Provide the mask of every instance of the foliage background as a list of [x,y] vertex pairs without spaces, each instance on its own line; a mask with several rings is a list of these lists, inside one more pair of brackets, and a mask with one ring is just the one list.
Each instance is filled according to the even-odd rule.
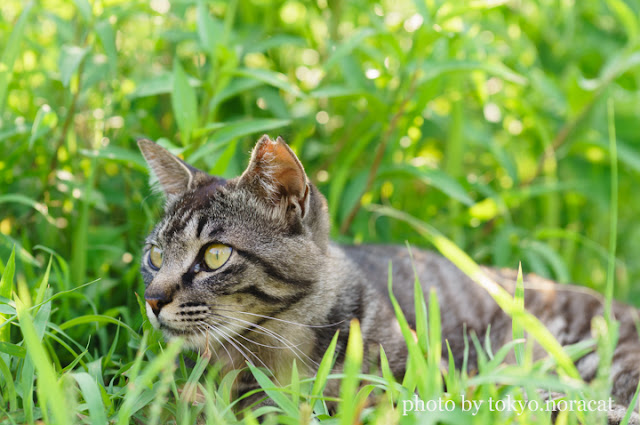
[[[147,171],[134,141],[142,136],[156,140],[200,168],[229,178],[242,172],[253,144],[261,134],[282,135],[301,158],[311,179],[329,199],[334,239],[344,242],[426,243],[406,224],[370,213],[367,204],[388,204],[434,225],[480,263],[523,268],[562,282],[578,282],[603,291],[606,276],[610,221],[617,220],[616,297],[639,305],[640,201],[636,193],[640,166],[640,73],[639,2],[634,0],[395,1],[291,0],[207,1],[3,0],[0,9],[0,272],[15,245],[17,258],[16,283],[0,286],[0,296],[10,299],[15,288],[26,284],[34,298],[52,253],[54,257],[49,283],[54,293],[98,281],[60,298],[46,320],[61,327],[78,347],[65,348],[49,336],[45,347],[63,371],[86,346],[85,361],[102,359],[104,367],[117,369],[135,356],[136,342],[114,339],[115,326],[99,321],[90,325],[67,324],[75,318],[93,315],[117,318],[139,331],[142,321],[135,295],[144,292],[137,266],[142,239],[161,213],[161,200],[149,193]],[[614,136],[619,156],[619,212],[612,216],[609,138]],[[18,328],[3,328],[8,345],[21,340]],[[9,345],[0,346],[0,355],[11,365]]]

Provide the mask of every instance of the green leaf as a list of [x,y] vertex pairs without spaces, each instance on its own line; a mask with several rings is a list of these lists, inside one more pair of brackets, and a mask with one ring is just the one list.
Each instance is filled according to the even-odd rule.
[[372,28],[360,28],[355,34],[350,37],[346,38],[346,40],[335,48],[324,64],[324,68],[328,69],[341,59],[351,54],[353,50],[362,46],[365,39],[377,34],[377,31]]
[[307,41],[303,38],[286,34],[278,34],[256,42],[253,39],[252,42],[245,45],[244,50],[245,53],[261,53],[267,50],[279,47],[288,46],[286,47],[300,46],[304,47],[307,46]]
[[[0,296],[6,299],[10,298],[13,291],[13,282],[15,271],[15,245],[4,269],[0,282]],[[10,335],[9,330],[10,332],[9,326],[6,326],[0,329],[0,341],[9,341]],[[4,324],[7,318],[4,314],[0,314],[0,326]],[[13,314],[10,311],[9,314]]]
[[559,282],[564,283],[570,282],[570,274],[567,265],[559,254],[550,245],[537,241],[532,241],[525,244],[526,248],[539,254],[553,270],[555,279]]
[[91,6],[87,0],[73,0],[73,1],[81,15],[86,22],[91,22],[92,18],[92,10]]
[[[38,335],[32,319],[26,307],[21,299],[16,299],[16,305],[19,321],[19,325],[23,335],[25,346],[30,357],[37,372],[38,382],[38,396],[41,409],[46,409],[45,404],[52,411],[55,423],[61,425],[72,424],[71,413],[66,398],[66,392],[60,387],[57,376],[50,359]],[[22,297],[28,297],[28,289],[25,287],[21,294]]]
[[622,24],[626,33],[629,45],[633,45],[638,43],[638,28],[640,24],[637,18],[637,9],[635,13],[623,0],[605,0],[609,7],[615,14],[617,18]]
[[[616,139],[616,147],[618,155],[618,160],[623,164],[636,172],[640,172],[640,154],[637,149],[634,149],[629,143]],[[590,140],[587,142],[576,142],[573,147],[576,148],[582,147],[597,146],[609,152],[610,150],[610,145],[608,140],[600,139]]]
[[33,417],[34,415],[34,394],[33,396],[35,375],[34,365],[31,356],[27,356],[23,364],[19,381],[20,385],[20,389],[22,398],[23,409],[25,413],[25,422],[32,424],[34,421]]
[[18,407],[17,402],[17,398],[13,375],[12,375],[11,371],[1,356],[0,359],[0,374],[4,377],[4,381],[6,384],[6,392],[8,396],[9,406],[9,412],[15,411]]
[[95,378],[85,372],[80,372],[71,374],[78,384],[81,393],[89,409],[89,415],[93,424],[107,424],[107,415],[100,390]]
[[140,170],[145,171],[147,170],[147,165],[138,150],[134,151],[116,146],[107,146],[106,148],[90,150],[80,149],[81,154],[91,158],[98,158],[116,161],[127,165],[131,165]]
[[[514,297],[515,302],[523,311],[525,306],[524,297],[525,293],[522,272],[522,267],[520,263],[519,265]],[[512,317],[512,337],[514,341],[524,339],[524,330],[517,314]],[[516,361],[518,365],[523,365],[525,357],[524,347],[523,344],[516,344],[514,347]]]
[[8,304],[0,304],[0,314],[14,315],[16,314],[15,309],[15,308]]
[[354,403],[360,382],[359,374],[362,366],[363,356],[363,343],[361,331],[359,323],[357,319],[353,319],[351,322],[344,363],[344,377],[341,383],[340,392],[340,401],[338,409],[341,415],[340,420],[340,425],[350,425],[359,422],[356,416],[358,412]]
[[63,330],[76,326],[83,324],[93,323],[104,324],[114,324],[122,327],[128,330],[132,334],[138,334],[130,326],[123,322],[119,320],[109,316],[93,314],[78,316],[61,324],[60,327]]
[[[142,97],[153,96],[164,94],[171,93],[174,85],[174,79],[173,74],[165,73],[161,73],[161,74],[145,79],[136,83],[136,88],[132,94],[129,97],[133,99]],[[193,85],[193,81],[191,79],[189,83]]]
[[237,76],[245,77],[254,79],[280,89],[296,97],[305,97],[304,93],[302,93],[300,89],[289,81],[286,75],[281,73],[264,69],[243,68],[235,71],[233,74]]
[[431,288],[429,296],[428,324],[429,326],[429,351],[427,354],[429,369],[428,367],[430,386],[429,390],[435,395],[440,392],[442,387],[442,382],[440,368],[440,364],[442,352],[441,319],[437,293],[435,288]]
[[8,342],[0,342],[0,352],[1,352],[20,358],[24,358],[26,354],[25,348]]
[[0,59],[0,114],[3,112],[5,99],[8,91],[8,86],[12,78],[14,70],[14,64],[17,57],[21,50],[21,42],[24,34],[25,28],[31,10],[35,2],[30,1],[25,6],[19,18],[13,27],[11,34],[6,41],[5,48]]
[[35,141],[39,138],[50,131],[57,121],[57,117],[48,104],[44,104],[39,108],[31,128],[31,133],[29,139],[28,146],[29,150],[31,150]]
[[224,30],[222,23],[218,20],[211,16],[205,1],[199,0],[197,5],[196,12],[197,30],[200,41],[205,50],[210,56],[212,58],[214,58],[217,44]]
[[89,51],[89,48],[84,48],[77,46],[63,46],[60,56],[59,69],[60,67],[60,79],[64,87],[68,87],[71,79],[73,75],[77,70]]
[[399,393],[394,375],[391,369],[387,355],[381,344],[380,346],[380,360],[381,364],[380,367],[383,377],[389,384],[388,390],[391,397],[392,402],[396,401]]
[[296,418],[298,415],[298,408],[282,391],[282,389],[277,387],[267,376],[267,375],[258,368],[248,363],[247,364],[256,380],[262,389],[274,403],[290,416]]
[[[153,399],[154,393],[147,393],[148,400],[144,403],[139,398],[163,370],[174,368],[175,360],[179,353],[182,347],[182,340],[178,339],[172,341],[167,345],[166,349],[151,362],[147,366],[139,376],[136,370],[132,370],[131,376],[135,378],[133,384],[129,384],[129,388],[125,394],[124,399],[117,414],[117,424],[122,425],[129,424],[132,413],[138,410]],[[139,351],[136,360],[138,365],[142,365],[142,351]]]
[[44,216],[50,224],[55,224],[55,220],[49,215],[48,210],[45,205],[35,201],[32,199],[24,195],[16,193],[12,193],[4,195],[0,195],[0,204],[5,203],[16,203],[25,205],[29,206]]
[[198,127],[197,100],[195,91],[189,83],[187,75],[183,69],[177,57],[174,61],[174,65],[172,97],[172,105],[175,118],[182,137],[182,141],[183,145],[187,146],[192,135],[193,130]]
[[246,91],[250,91],[266,83],[262,81],[251,78],[234,78],[225,88],[216,93],[210,102],[209,107],[211,109],[215,109],[218,105],[226,100]]
[[236,138],[258,133],[262,133],[274,129],[284,127],[290,124],[291,120],[279,119],[256,119],[252,120],[246,120],[224,123],[220,127],[217,122],[215,125],[218,129],[214,135],[209,139],[208,143],[198,149],[188,157],[188,162],[193,163],[211,154],[212,152],[220,149],[228,143]]
[[236,152],[237,148],[237,140],[232,140],[226,147],[217,158],[213,161],[214,165],[209,171],[210,174],[218,176],[229,177],[235,177],[229,174],[229,166]]
[[118,57],[115,39],[115,33],[111,24],[107,18],[98,22],[95,26],[95,31],[99,38],[108,59],[110,71],[115,74],[117,70]]
[[41,304],[44,300],[44,299],[49,282],[49,278],[53,259],[53,255],[51,255],[44,275],[39,286],[35,302],[36,305]]
[[[328,376],[333,367],[335,351],[339,334],[338,330],[334,335],[327,349],[324,354],[317,371],[311,393],[311,398],[319,397],[321,396],[325,388]],[[320,403],[319,399],[316,403]]]
[[411,177],[416,178],[422,181],[426,184],[440,190],[451,198],[459,201],[468,206],[474,205],[474,201],[460,184],[454,179],[440,170],[421,167],[420,168],[407,164],[402,165],[383,167],[382,166],[378,174],[378,179],[383,179],[397,177]]
[[630,403],[623,419],[620,423],[622,425],[628,425],[631,418],[635,410],[635,406],[637,406],[638,399],[640,392],[640,382],[639,382],[633,397]]
[[368,94],[364,91],[359,89],[350,88],[345,86],[335,85],[329,85],[313,90],[309,95],[313,98],[334,98],[354,96],[361,96]]
[[501,63],[496,63],[472,61],[449,61],[441,62],[427,61],[423,66],[425,74],[422,80],[423,83],[443,75],[458,72],[484,71],[492,75],[498,76],[505,80],[519,85],[523,85],[527,84],[528,80],[525,76],[517,73]]
[[570,377],[578,379],[579,375],[575,366],[560,344],[546,327],[535,317],[517,305],[509,293],[492,279],[463,251],[432,226],[410,215],[387,206],[370,205],[366,208],[376,213],[403,221],[410,225],[421,235],[433,243],[438,250],[468,276],[488,292],[500,307],[509,315],[519,314],[523,326],[549,354],[555,358],[563,372]]

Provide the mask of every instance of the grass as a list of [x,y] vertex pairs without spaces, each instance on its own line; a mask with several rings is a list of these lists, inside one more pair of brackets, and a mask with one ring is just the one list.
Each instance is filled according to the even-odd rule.
[[[192,423],[204,411],[213,423],[256,423],[256,413],[274,411],[266,423],[526,423],[548,423],[548,412],[498,412],[482,407],[475,416],[461,409],[462,401],[540,400],[537,388],[551,388],[576,402],[607,398],[610,360],[603,360],[596,380],[588,384],[576,379],[571,360],[588,348],[584,344],[562,350],[535,318],[522,311],[522,299],[505,294],[479,273],[476,263],[521,269],[563,282],[578,282],[618,299],[640,306],[637,178],[640,171],[640,136],[637,131],[640,76],[639,2],[632,0],[564,2],[522,1],[336,1],[208,0],[166,1],[7,0],[0,2],[0,408],[0,423]],[[229,389],[235,373],[223,376],[202,357],[188,368],[178,345],[165,345],[144,318],[143,287],[138,268],[141,241],[161,213],[162,201],[149,192],[145,165],[134,144],[140,136],[156,140],[200,168],[224,177],[236,176],[245,168],[252,143],[264,132],[284,137],[301,159],[309,176],[329,200],[333,239],[342,242],[406,243],[439,249],[487,289],[514,319],[514,337],[521,337],[523,328],[549,352],[550,359],[534,363],[529,342],[494,348],[470,335],[468,345],[483,348],[475,376],[449,368],[440,356],[440,316],[448,311],[433,298],[416,304],[418,342],[406,327],[402,328],[412,357],[403,382],[394,381],[384,352],[378,375],[363,375],[359,338],[350,338],[345,372],[332,374],[333,347],[329,349],[315,378],[292,374],[291,384],[277,389],[268,374],[254,369],[275,405],[236,416]],[[604,359],[610,359],[616,336],[616,324],[608,319],[594,324],[599,336],[595,343]],[[421,400],[455,403],[456,410],[401,415],[416,391]],[[560,412],[560,423],[598,422],[597,415]],[[323,399],[323,388],[333,380],[341,380],[339,400]],[[517,364],[504,366],[502,360],[514,353]]]

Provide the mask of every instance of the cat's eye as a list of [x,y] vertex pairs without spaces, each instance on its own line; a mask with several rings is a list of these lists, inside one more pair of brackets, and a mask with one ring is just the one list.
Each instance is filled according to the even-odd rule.
[[163,259],[163,252],[161,248],[155,245],[153,245],[150,250],[149,253],[149,262],[150,266],[156,270],[160,269],[162,265]]
[[224,265],[231,255],[232,249],[231,247],[221,244],[212,244],[207,247],[204,256],[204,262],[210,270],[215,270],[219,268]]

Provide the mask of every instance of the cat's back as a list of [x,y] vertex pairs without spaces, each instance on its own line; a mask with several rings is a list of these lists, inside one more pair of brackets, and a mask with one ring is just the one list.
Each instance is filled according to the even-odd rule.
[[414,320],[414,283],[417,276],[424,294],[428,298],[430,289],[435,289],[441,306],[446,306],[447,315],[443,310],[443,326],[451,319],[458,325],[461,321],[476,321],[495,313],[496,304],[489,295],[452,263],[438,253],[413,247],[409,250],[406,246],[398,245],[340,245],[339,247],[353,267],[363,278],[363,284],[375,290],[380,297],[388,300],[389,270],[391,274],[393,292],[410,323]]

